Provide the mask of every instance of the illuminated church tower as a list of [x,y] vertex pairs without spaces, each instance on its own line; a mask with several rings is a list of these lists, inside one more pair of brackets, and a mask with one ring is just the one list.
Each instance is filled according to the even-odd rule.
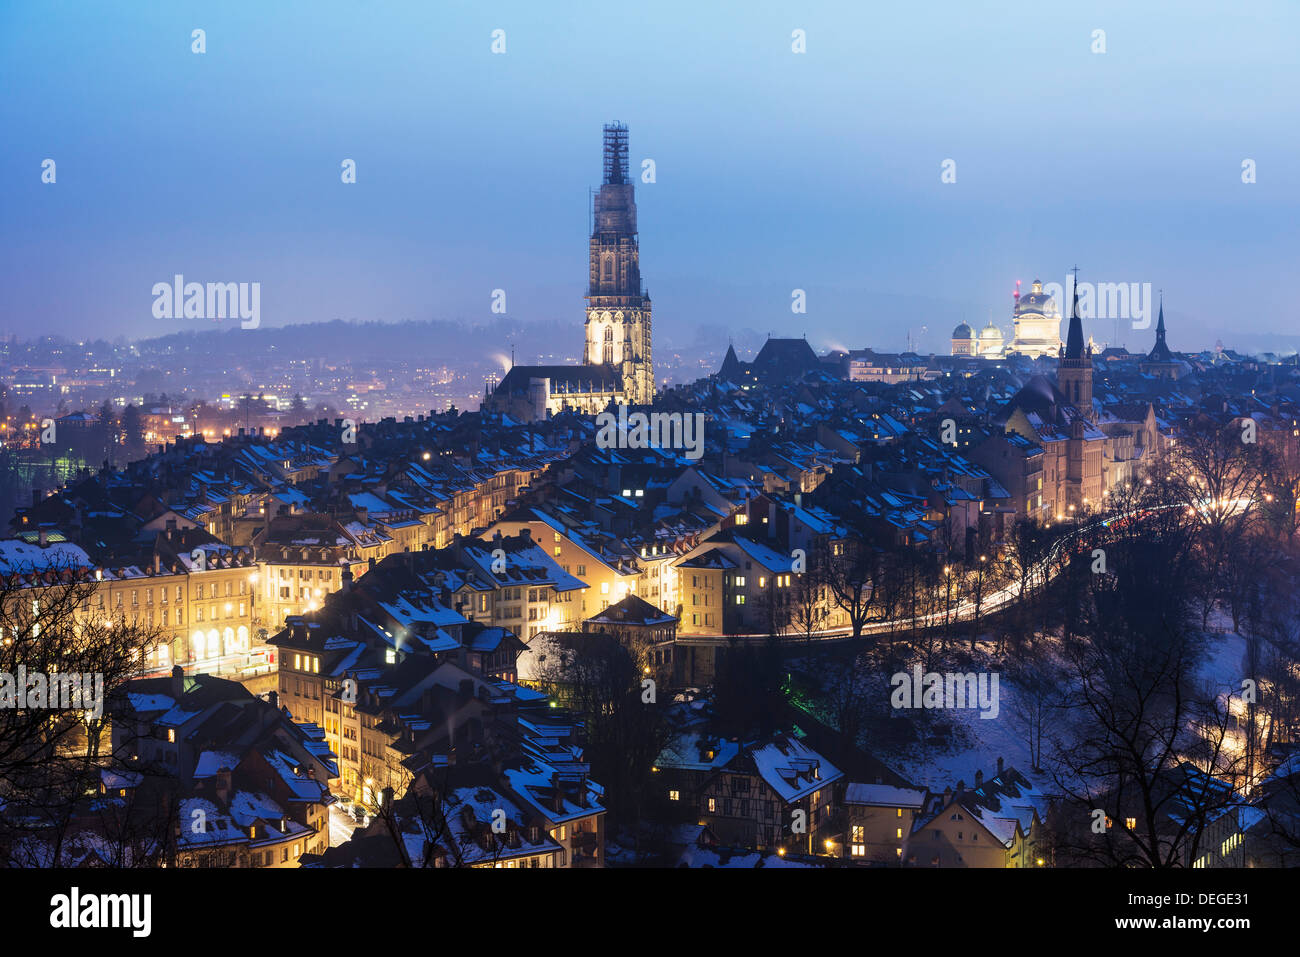
[[628,404],[649,404],[654,398],[654,382],[651,343],[651,301],[641,284],[634,187],[630,179],[628,160],[628,132],[626,126],[616,124],[604,126],[603,182],[594,201],[586,316],[584,365],[609,367],[621,375],[624,395]]
[[1091,346],[1085,344],[1079,312],[1079,294],[1076,268],[1072,313],[1070,318],[1066,343],[1059,355],[1057,377],[1059,389],[1074,407],[1078,409],[1085,417],[1092,418],[1094,413],[1092,402],[1093,395],[1092,380],[1093,375]]

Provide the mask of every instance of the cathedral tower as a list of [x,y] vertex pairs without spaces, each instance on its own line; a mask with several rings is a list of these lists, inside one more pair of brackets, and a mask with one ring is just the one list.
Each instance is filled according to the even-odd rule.
[[1085,344],[1079,312],[1079,299],[1077,273],[1076,267],[1072,309],[1066,343],[1058,358],[1057,386],[1072,405],[1076,407],[1083,415],[1091,419],[1093,415],[1092,396],[1092,379],[1093,373],[1091,347]]
[[641,284],[634,189],[628,166],[628,132],[626,126],[615,124],[604,126],[603,182],[594,200],[586,316],[584,364],[611,367],[620,374],[628,404],[649,404],[655,395],[651,345],[651,301]]

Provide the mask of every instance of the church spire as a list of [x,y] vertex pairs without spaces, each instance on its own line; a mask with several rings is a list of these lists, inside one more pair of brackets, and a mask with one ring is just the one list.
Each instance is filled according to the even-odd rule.
[[1072,270],[1074,274],[1073,302],[1068,331],[1065,355],[1066,359],[1080,359],[1084,357],[1084,341],[1079,306],[1078,266]]
[[1078,270],[1077,265],[1072,271],[1075,277],[1071,315],[1066,345],[1058,361],[1057,379],[1059,387],[1069,402],[1087,418],[1093,416],[1092,367],[1091,349],[1085,346],[1079,309]]
[[1173,362],[1174,358],[1166,342],[1166,330],[1163,312],[1163,294],[1161,293],[1159,313],[1154,347],[1148,357],[1148,362]]

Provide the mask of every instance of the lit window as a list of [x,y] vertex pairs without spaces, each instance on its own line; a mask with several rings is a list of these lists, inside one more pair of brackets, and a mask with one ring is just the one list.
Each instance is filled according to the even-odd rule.
[[669,790],[668,794],[669,800],[674,801],[680,801],[680,795],[678,790]]

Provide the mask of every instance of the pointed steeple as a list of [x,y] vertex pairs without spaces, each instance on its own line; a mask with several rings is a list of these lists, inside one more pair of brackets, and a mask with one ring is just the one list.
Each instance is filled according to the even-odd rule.
[[1155,362],[1174,362],[1174,357],[1166,342],[1166,330],[1163,312],[1163,294],[1161,295],[1155,345],[1148,357],[1148,361]]
[[1075,278],[1071,316],[1068,329],[1065,358],[1070,359],[1080,359],[1084,357],[1084,341],[1080,314],[1079,316],[1078,268],[1074,267]]
[[1081,317],[1079,313],[1078,267],[1073,270],[1075,278],[1072,307],[1066,344],[1058,360],[1057,378],[1059,387],[1070,403],[1086,417],[1091,418],[1093,414],[1092,371],[1091,349],[1085,346]]

